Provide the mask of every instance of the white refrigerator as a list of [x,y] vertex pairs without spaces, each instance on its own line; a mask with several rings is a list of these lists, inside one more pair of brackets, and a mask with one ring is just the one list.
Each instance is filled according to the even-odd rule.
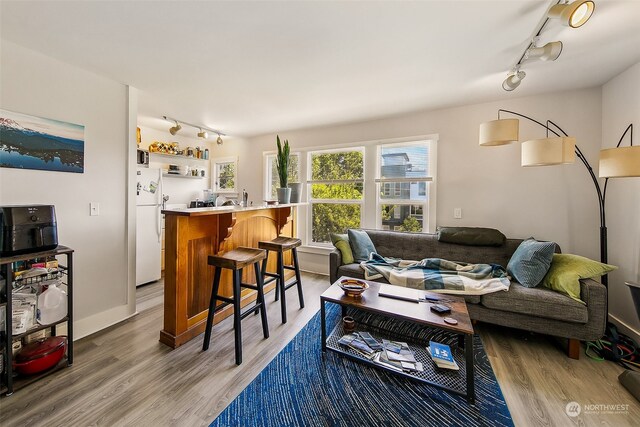
[[162,227],[161,217],[162,197],[162,169],[146,168],[137,168],[137,190],[136,203],[137,207],[136,218],[136,286],[155,281],[161,279],[161,249]]

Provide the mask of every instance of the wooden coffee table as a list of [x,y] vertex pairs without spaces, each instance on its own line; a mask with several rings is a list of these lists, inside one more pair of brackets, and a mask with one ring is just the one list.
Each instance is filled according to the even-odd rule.
[[[369,287],[359,298],[346,296],[337,283],[349,277],[341,277],[321,295],[321,315],[322,351],[332,351],[361,362],[387,370],[393,373],[426,383],[466,397],[472,405],[475,401],[473,351],[473,329],[464,298],[444,294],[405,288],[401,288],[403,292],[418,298],[426,296],[440,298],[443,304],[451,308],[451,313],[439,315],[430,310],[431,302],[410,302],[379,296],[380,283],[368,281]],[[347,308],[367,312],[432,328],[433,332],[429,337],[435,337],[438,342],[442,342],[444,337],[448,337],[453,356],[460,368],[459,371],[440,369],[436,367],[426,349],[429,345],[429,340],[422,341],[400,336],[392,330],[386,330],[360,323],[356,324],[356,331],[367,331],[378,340],[385,339],[400,341],[406,341],[414,352],[416,359],[423,364],[424,372],[400,372],[380,365],[364,357],[359,353],[347,347],[342,346],[337,342],[345,333],[341,319],[328,336],[326,326],[326,302],[341,305],[343,317]],[[455,326],[444,322],[444,317],[450,317],[459,321]],[[457,336],[457,343],[450,341]]]

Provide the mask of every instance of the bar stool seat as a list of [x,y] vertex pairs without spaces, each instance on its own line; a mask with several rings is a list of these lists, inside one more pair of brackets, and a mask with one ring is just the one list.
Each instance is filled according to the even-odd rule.
[[[245,318],[250,314],[260,311],[264,338],[268,338],[269,334],[263,287],[263,276],[261,272],[260,262],[267,259],[267,251],[260,249],[243,247],[239,247],[222,255],[209,255],[208,260],[208,265],[215,267],[213,284],[203,346],[203,352],[209,348],[215,310],[217,301],[222,301],[233,305],[235,345],[235,356],[237,365],[242,364],[242,353],[241,320]],[[232,270],[233,278],[233,298],[218,295],[222,268]],[[257,298],[254,306],[242,313],[240,305],[241,299],[241,288],[257,290]],[[247,284],[241,281],[243,268],[254,265],[256,280],[256,285]]]
[[[296,247],[301,246],[301,240],[297,238],[293,238],[284,236],[279,236],[271,241],[262,241],[258,242],[258,247],[266,251],[267,257],[263,261],[262,267],[263,281],[265,285],[275,280],[276,284],[275,300],[277,301],[282,294],[281,309],[282,323],[287,323],[285,290],[297,285],[300,308],[304,308],[304,300]],[[268,256],[269,251],[277,252],[277,269],[275,273],[266,272]],[[295,271],[295,280],[288,284],[285,283],[284,269]],[[293,266],[284,265],[283,253],[289,250],[291,251],[293,262]],[[265,281],[263,278],[270,277]]]
[[301,240],[297,238],[293,238],[282,236],[277,237],[277,238],[270,241],[261,241],[258,243],[258,247],[265,250],[272,251],[284,251],[292,249],[301,246]]

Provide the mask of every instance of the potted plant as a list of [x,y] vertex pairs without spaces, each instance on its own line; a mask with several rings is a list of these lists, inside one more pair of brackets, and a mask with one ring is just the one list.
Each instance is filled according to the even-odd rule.
[[277,146],[276,167],[280,184],[280,188],[277,188],[278,203],[290,203],[291,190],[288,186],[288,171],[290,159],[290,150],[288,140],[284,140],[284,144],[282,144],[278,134],[277,137]]

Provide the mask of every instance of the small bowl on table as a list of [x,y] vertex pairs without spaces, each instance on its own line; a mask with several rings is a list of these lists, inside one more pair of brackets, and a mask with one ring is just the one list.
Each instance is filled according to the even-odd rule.
[[360,298],[362,294],[365,290],[369,288],[369,284],[361,280],[355,279],[342,279],[337,285],[344,291],[345,295],[351,297],[356,298]]

